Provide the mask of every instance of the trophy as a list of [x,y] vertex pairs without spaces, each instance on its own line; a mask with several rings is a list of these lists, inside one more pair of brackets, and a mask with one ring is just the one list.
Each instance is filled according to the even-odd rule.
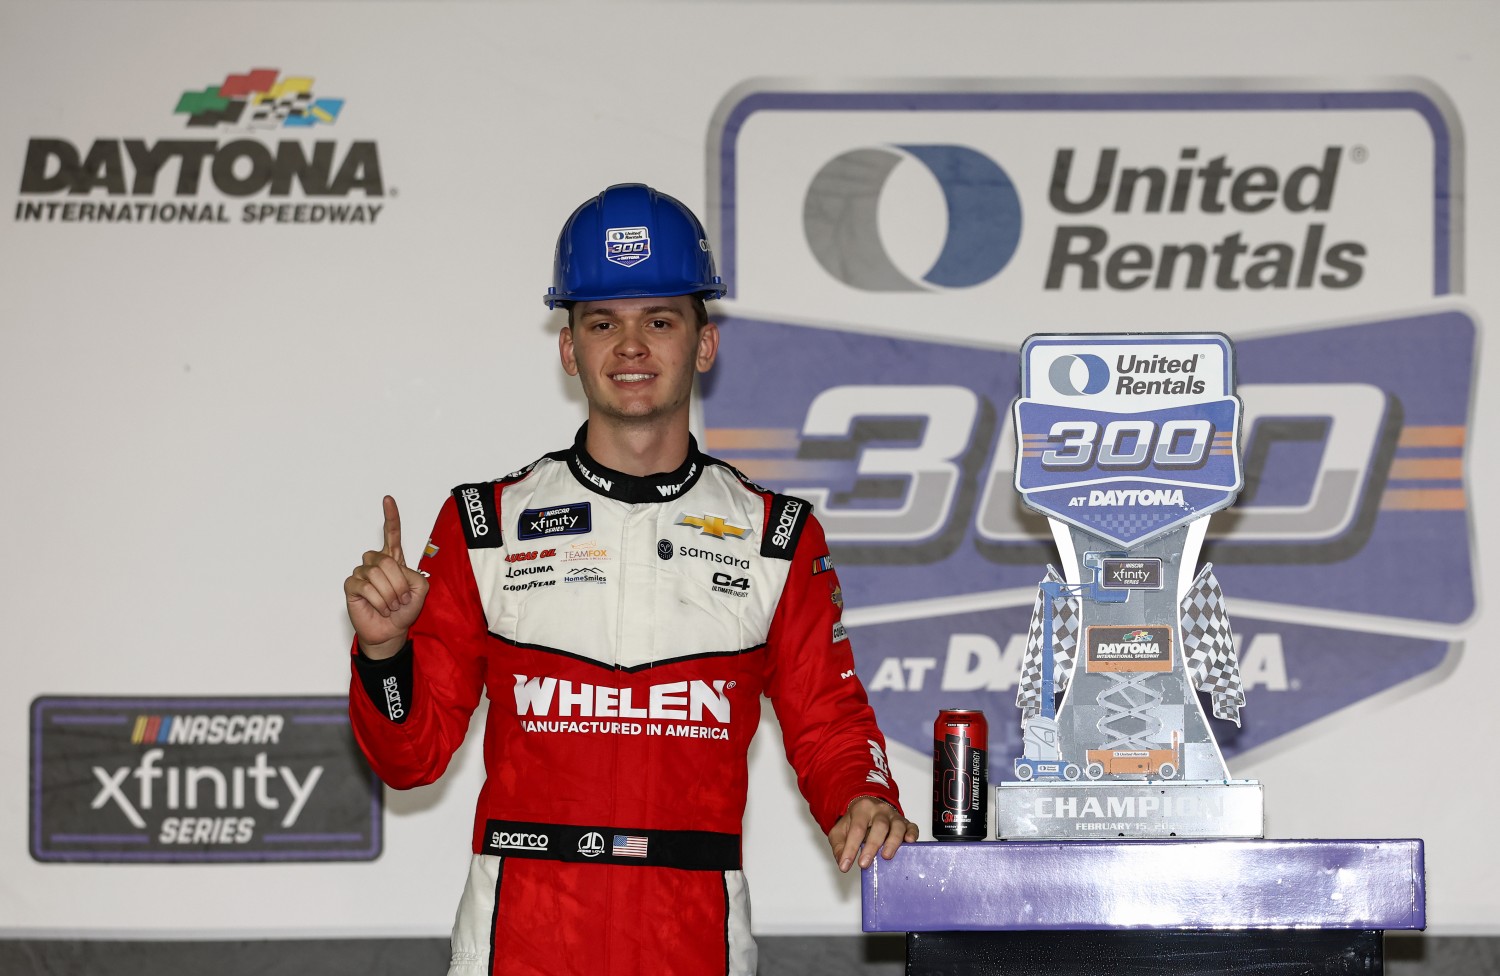
[[1049,567],[1036,595],[1017,698],[1022,715],[1023,753],[995,788],[996,836],[1002,839],[1069,839],[1135,837],[1261,837],[1265,833],[1261,784],[1231,778],[1197,692],[1208,695],[1215,720],[1238,722],[1244,696],[1222,591],[1209,563],[1195,570],[1210,514],[1231,504],[1243,483],[1239,444],[1241,406],[1235,395],[1233,345],[1221,334],[1033,335],[1022,347],[1021,393],[1013,405],[1017,447],[1016,486],[1025,504],[1048,517],[1063,569]]

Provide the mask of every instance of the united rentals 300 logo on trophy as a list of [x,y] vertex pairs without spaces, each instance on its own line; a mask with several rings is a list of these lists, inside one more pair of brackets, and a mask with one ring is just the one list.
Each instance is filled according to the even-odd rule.
[[1118,837],[1263,837],[1263,798],[1259,782],[1232,780],[1195,690],[1209,694],[1215,718],[1237,723],[1244,698],[1222,593],[1209,563],[1194,573],[1210,514],[1231,504],[1243,481],[1238,442],[1242,408],[1234,392],[1233,349],[1227,337],[1218,334],[1034,335],[1023,345],[1021,395],[1013,406],[1018,449],[1015,484],[1026,505],[1048,516],[1065,572],[1048,567],[1034,606],[1017,699],[1023,722],[1023,755],[1014,759],[1014,779],[996,786],[996,834],[1003,839]]

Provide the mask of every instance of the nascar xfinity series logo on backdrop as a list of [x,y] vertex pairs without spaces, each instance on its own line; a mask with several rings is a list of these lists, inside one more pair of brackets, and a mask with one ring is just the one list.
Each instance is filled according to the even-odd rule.
[[[1440,676],[1476,606],[1463,463],[1472,395],[1476,321],[1453,297],[1461,285],[1458,123],[1441,92],[1407,82],[1365,90],[1334,83],[985,83],[925,79],[919,83],[748,83],[725,96],[710,137],[709,217],[733,292],[717,369],[704,380],[705,445],[758,482],[814,501],[850,602],[846,617],[859,672],[890,736],[925,754],[939,707],[980,707],[991,715],[997,750],[1020,749],[1015,693],[1036,584],[1057,556],[1045,519],[1022,506],[1016,486],[1056,493],[1057,516],[1087,524],[1092,513],[1211,511],[1238,488],[1234,506],[1211,516],[1204,553],[1229,594],[1242,675],[1254,702],[1241,729],[1218,732],[1228,754],[1255,748],[1394,686]],[[1078,349],[1032,364],[1032,389],[1021,391],[1020,347],[1028,335],[1053,332],[1221,333],[1233,340],[1234,397],[1225,395],[1228,359],[1211,348]],[[1126,488],[1071,485],[1066,464],[1135,463],[1141,450],[1149,478]],[[1098,429],[1055,432],[1050,416],[1098,409]],[[1207,413],[1183,422],[1156,395],[1198,397]],[[1227,476],[1238,449],[1244,485]],[[1115,538],[1125,548],[1146,538],[1137,530]]]
[[349,732],[345,698],[122,699],[42,697],[33,702],[31,716],[30,849],[36,861],[177,862],[371,860],[380,854],[383,792],[379,782],[355,750]]
[[179,92],[171,112],[188,132],[123,138],[107,135],[81,139],[52,135],[33,136],[28,142],[13,220],[17,222],[227,224],[232,223],[373,224],[382,213],[387,195],[377,143],[368,139],[297,138],[335,126],[345,109],[345,98],[316,95],[313,78],[264,68],[226,76],[224,81]]

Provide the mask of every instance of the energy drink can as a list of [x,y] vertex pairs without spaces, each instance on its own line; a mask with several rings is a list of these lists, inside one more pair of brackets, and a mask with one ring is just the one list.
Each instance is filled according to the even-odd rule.
[[939,712],[934,729],[934,785],[932,835],[937,840],[979,841],[986,838],[988,827],[987,805],[988,779],[987,752],[987,723],[981,710],[946,709]]

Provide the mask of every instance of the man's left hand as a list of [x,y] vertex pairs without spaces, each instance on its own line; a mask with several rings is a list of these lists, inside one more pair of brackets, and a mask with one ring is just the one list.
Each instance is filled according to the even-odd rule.
[[904,842],[914,842],[919,834],[919,826],[907,820],[888,802],[864,795],[852,801],[845,815],[838,820],[827,836],[840,871],[849,872],[857,856],[861,869],[870,867],[877,852],[888,861]]

